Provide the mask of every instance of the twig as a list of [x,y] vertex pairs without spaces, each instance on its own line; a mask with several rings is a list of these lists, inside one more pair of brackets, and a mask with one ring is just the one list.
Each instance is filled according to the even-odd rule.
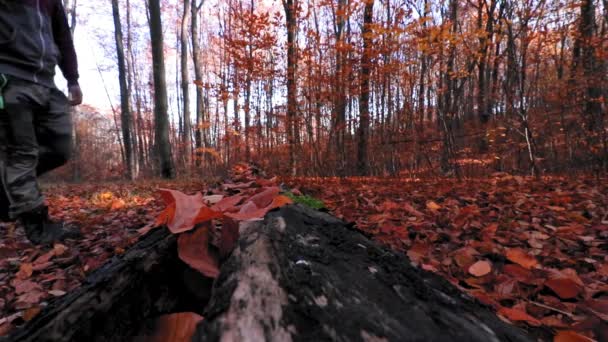
[[548,306],[544,304],[529,300],[528,301],[529,303],[543,308],[557,312],[567,316],[570,318],[574,318],[574,315],[571,313],[566,312],[553,307]]

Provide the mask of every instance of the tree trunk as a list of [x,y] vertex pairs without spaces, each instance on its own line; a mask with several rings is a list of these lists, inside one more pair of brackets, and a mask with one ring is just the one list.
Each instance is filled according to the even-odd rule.
[[195,144],[196,150],[195,154],[196,158],[195,162],[197,166],[201,164],[202,158],[201,149],[204,145],[206,148],[208,142],[206,136],[203,136],[203,122],[206,121],[205,116],[203,102],[203,76],[200,58],[201,51],[200,44],[200,32],[199,23],[200,7],[204,4],[204,0],[202,0],[200,4],[196,4],[198,0],[191,0],[191,30],[192,52],[195,77],[195,81],[197,82],[196,93],[196,115]]
[[[191,12],[191,7],[190,0],[183,0],[183,11],[180,36],[181,56],[181,81],[183,105],[183,136],[182,142],[184,146],[183,150],[186,169],[189,171],[191,165],[192,155],[192,149],[190,107],[190,96],[189,87],[190,83],[189,66],[189,45],[188,34],[190,26]],[[194,2],[197,0],[191,0]]]
[[361,57],[361,66],[360,83],[361,87],[360,102],[360,121],[358,133],[358,171],[359,175],[364,176],[369,174],[369,167],[368,152],[369,146],[370,112],[369,108],[370,90],[371,58],[372,50],[372,38],[373,12],[374,0],[366,0],[364,12],[364,22],[362,31],[363,39],[363,49]]
[[171,154],[171,149],[169,137],[169,122],[167,108],[167,97],[166,78],[165,73],[163,33],[160,6],[160,0],[149,0],[149,21],[152,50],[153,66],[154,88],[154,100],[155,106],[154,110],[155,122],[155,151],[157,155],[161,177],[166,178],[175,178],[175,170]]
[[125,168],[127,172],[127,178],[131,180],[134,178],[133,167],[133,148],[131,133],[131,115],[129,99],[129,93],[127,85],[127,77],[121,20],[120,15],[118,0],[112,0],[112,5],[115,34],[115,40],[118,66],[119,76],[119,81],[121,104],[121,123],[123,143],[125,154]]
[[296,57],[296,45],[297,24],[296,20],[297,0],[283,0],[283,4],[285,12],[287,29],[287,120],[286,125],[287,139],[289,151],[289,172],[295,176],[297,172],[297,168],[295,154],[295,123],[297,107],[296,69],[297,60]]

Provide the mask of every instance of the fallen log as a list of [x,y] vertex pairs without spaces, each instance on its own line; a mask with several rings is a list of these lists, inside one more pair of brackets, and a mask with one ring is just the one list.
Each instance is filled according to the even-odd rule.
[[197,327],[193,341],[446,341],[532,341],[523,331],[502,321],[487,308],[472,299],[438,276],[413,267],[405,256],[381,247],[333,216],[298,205],[292,205],[269,213],[263,221],[241,223],[237,247],[224,262],[214,283],[194,272],[178,258],[175,237],[162,228],[151,232],[122,256],[116,257],[89,276],[81,288],[52,302],[33,320],[1,341],[144,341],[156,327],[146,323],[163,314],[175,312],[196,312],[206,317]]
[[194,310],[193,301],[183,295],[189,292],[185,289],[184,274],[188,273],[187,267],[178,259],[176,251],[176,237],[168,232],[167,228],[160,228],[149,233],[123,255],[115,257],[90,275],[82,286],[73,292],[51,302],[39,315],[22,327],[0,341],[130,341],[141,331],[142,325],[147,319],[164,313],[182,310]]
[[204,312],[205,320],[198,325],[193,341],[467,341],[532,341],[523,331],[500,320],[496,315],[437,275],[414,268],[404,255],[382,248],[330,215],[296,205],[286,207],[268,214],[263,221],[242,223],[238,244],[231,256],[222,266],[220,276],[215,282],[210,303]]

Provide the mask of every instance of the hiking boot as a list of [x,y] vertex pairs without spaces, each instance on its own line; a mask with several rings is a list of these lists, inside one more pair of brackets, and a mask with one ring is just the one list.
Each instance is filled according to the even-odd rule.
[[0,186],[0,222],[9,222],[14,221],[10,219],[9,212],[10,203],[6,194],[4,190]]
[[51,220],[48,214],[48,209],[45,205],[39,208],[27,213],[22,214],[19,218],[19,220],[24,228],[28,240],[34,244],[50,244],[67,239],[78,239],[83,236],[76,230],[66,228],[63,222],[55,222]]

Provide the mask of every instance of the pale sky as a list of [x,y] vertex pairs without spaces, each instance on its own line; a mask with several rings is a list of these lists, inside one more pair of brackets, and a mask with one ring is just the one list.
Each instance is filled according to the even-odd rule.
[[[112,100],[112,104],[116,107],[118,94],[118,84],[116,68],[108,68],[110,61],[106,58],[103,46],[100,44],[99,37],[102,34],[112,39],[114,31],[111,14],[111,7],[104,2],[99,2],[97,7],[93,9],[87,6],[79,6],[79,21],[76,27],[74,40],[78,57],[80,78],[79,82],[84,94],[84,103],[93,106],[103,111],[110,109],[109,101],[103,84],[104,81]],[[66,82],[58,68],[57,70],[56,83],[59,88],[65,91],[66,87]],[[97,68],[98,63],[102,70],[103,82]]]

